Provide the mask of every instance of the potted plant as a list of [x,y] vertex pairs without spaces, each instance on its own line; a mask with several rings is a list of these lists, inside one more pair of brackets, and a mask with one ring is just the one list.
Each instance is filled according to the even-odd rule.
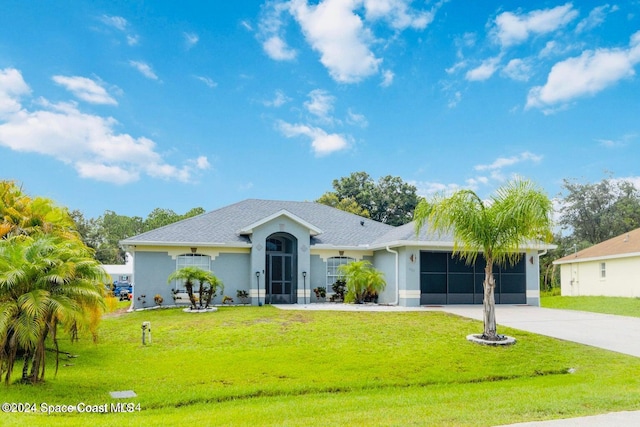
[[344,301],[344,296],[346,288],[346,281],[342,279],[338,279],[332,286],[332,289],[334,293],[331,297],[330,300],[333,302],[340,302]]
[[326,298],[326,288],[320,286],[313,289],[313,290],[315,294],[317,301],[322,302],[324,302]]
[[233,303],[233,299],[229,296],[226,295],[223,297],[222,304],[227,304],[229,305]]
[[156,294],[154,297],[154,302],[159,306],[161,306],[164,300],[163,298],[160,294]]
[[239,300],[241,304],[248,304],[249,302],[249,295],[248,291],[244,290],[237,290],[237,297]]

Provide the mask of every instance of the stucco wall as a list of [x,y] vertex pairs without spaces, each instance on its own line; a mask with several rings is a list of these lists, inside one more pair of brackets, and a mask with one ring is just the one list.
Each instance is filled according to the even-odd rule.
[[156,305],[154,301],[154,295],[159,294],[163,297],[165,305],[173,304],[172,291],[172,287],[167,281],[168,276],[175,270],[176,261],[169,256],[166,252],[156,252],[136,251],[134,261],[134,274],[136,278],[133,297],[134,308],[152,307]]
[[[565,264],[561,264],[561,295],[566,296],[609,296],[632,297],[640,297],[640,257],[630,257],[626,258],[599,260]],[[601,262],[605,262],[606,277],[601,278]]]
[[230,296],[238,304],[237,295],[237,290],[244,290],[249,291],[251,288],[251,278],[247,273],[250,269],[250,254],[234,254],[222,253],[211,262],[211,268],[213,272],[224,284],[224,291],[218,293],[212,303],[220,304],[224,295]]
[[[255,272],[259,271],[261,275],[260,280],[260,294],[264,302],[264,292],[266,265],[266,241],[273,233],[286,233],[294,237],[297,241],[296,245],[297,251],[297,264],[295,267],[295,273],[294,287],[297,282],[298,296],[301,303],[303,300],[303,277],[302,272],[310,273],[310,240],[309,229],[285,216],[279,216],[255,228],[251,236],[252,245],[250,274],[253,285],[250,292],[254,304],[258,304],[258,293]],[[308,285],[306,286],[307,302],[309,299],[309,295],[310,291]]]
[[540,306],[540,289],[539,256],[537,251],[529,251],[525,253],[526,261],[526,301],[528,305]]
[[383,304],[396,303],[396,292],[397,288],[396,279],[396,255],[385,250],[383,251],[375,251],[373,259],[373,266],[384,274],[386,285],[385,289],[379,294],[378,303]]

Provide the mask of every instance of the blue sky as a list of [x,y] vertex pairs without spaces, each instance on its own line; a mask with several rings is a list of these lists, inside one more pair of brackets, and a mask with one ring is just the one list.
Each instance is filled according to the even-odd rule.
[[157,206],[183,213],[197,205],[210,210],[248,198],[314,200],[330,189],[332,180],[362,170],[377,179],[388,174],[416,185],[419,195],[470,187],[484,198],[515,174],[536,181],[551,197],[558,195],[564,178],[597,183],[608,174],[640,183],[640,81],[637,75],[640,61],[640,1],[606,2],[519,1],[301,0],[279,1],[32,1],[4,0],[0,20],[0,178],[17,180],[29,194],[46,196],[95,218],[107,210],[144,217]]

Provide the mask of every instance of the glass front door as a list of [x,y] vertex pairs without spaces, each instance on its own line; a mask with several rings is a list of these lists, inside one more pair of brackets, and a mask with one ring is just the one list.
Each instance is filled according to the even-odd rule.
[[295,241],[287,235],[273,235],[267,241],[266,263],[265,304],[292,304],[297,303],[297,288],[295,266]]

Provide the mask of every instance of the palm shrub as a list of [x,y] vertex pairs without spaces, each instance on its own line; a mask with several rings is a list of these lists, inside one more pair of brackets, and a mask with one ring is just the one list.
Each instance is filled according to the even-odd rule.
[[45,373],[45,347],[49,339],[57,351],[58,345],[57,334],[59,325],[72,336],[72,340],[77,339],[78,329],[88,325],[95,337],[97,326],[104,308],[104,281],[107,275],[83,243],[50,235],[16,236],[0,240],[0,372],[7,384],[10,380],[14,366],[19,356],[23,358],[22,381],[32,383],[43,381]]
[[386,282],[383,273],[373,268],[369,261],[363,260],[361,261],[356,261],[340,266],[339,271],[346,282],[346,287],[345,302],[354,302],[357,304],[362,304],[367,296],[376,295],[386,287]]
[[[212,300],[220,289],[221,293],[224,289],[223,282],[216,276],[211,272],[205,271],[199,279],[200,283],[200,308],[207,308],[210,306]],[[204,307],[202,305],[203,300],[205,304]]]
[[94,252],[83,243],[66,208],[57,206],[52,200],[40,197],[30,198],[13,181],[0,181],[0,377],[4,376],[5,384],[10,381],[14,366],[21,356],[23,362],[22,381],[33,383],[44,381],[45,372],[45,345],[52,345],[56,351],[56,372],[58,363],[58,344],[57,335],[59,326],[71,335],[72,340],[76,339],[81,328],[87,327],[96,339],[97,327],[104,309],[104,300],[106,273],[93,256]]
[[[191,305],[191,309],[197,309],[208,308],[213,297],[218,289],[223,289],[223,282],[211,272],[192,266],[188,266],[179,269],[170,274],[167,280],[169,283],[175,280],[183,280]],[[194,292],[194,286],[198,281],[199,289],[199,297],[197,302]]]
[[193,290],[194,285],[198,278],[202,276],[205,271],[197,267],[188,266],[179,269],[173,272],[168,276],[167,280],[168,284],[175,280],[183,280],[191,305],[191,309],[197,309],[195,296]]

